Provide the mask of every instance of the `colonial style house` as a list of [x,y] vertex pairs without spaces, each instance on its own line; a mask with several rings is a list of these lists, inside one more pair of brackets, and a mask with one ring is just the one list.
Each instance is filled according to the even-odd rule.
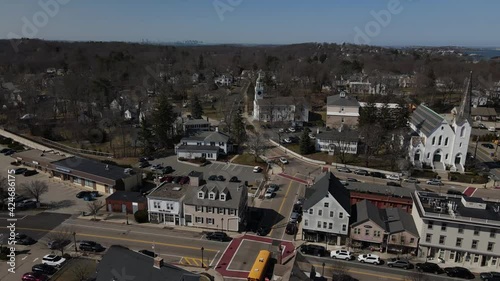
[[189,189],[194,188],[189,186],[182,186],[178,184],[168,183],[164,182],[150,192],[147,196],[147,203],[148,207],[149,221],[153,223],[162,223],[166,225],[183,225],[183,201]]
[[262,78],[262,73],[259,73],[256,83],[255,89],[253,115],[254,120],[266,122],[308,122],[309,118],[309,113],[310,107],[303,98],[293,97],[269,97],[265,96]]
[[183,204],[184,212],[184,221],[186,226],[191,226],[195,227],[208,228],[224,231],[239,231],[243,229],[243,225],[246,217],[247,209],[248,189],[244,184],[238,183],[227,182],[221,183],[211,182],[197,188],[193,188],[189,190]]
[[211,126],[210,122],[204,119],[187,119],[183,124],[183,128],[185,133],[191,133],[199,131],[209,131]]
[[322,132],[318,132],[315,137],[315,145],[316,151],[328,152],[333,155],[334,154],[342,153],[351,154],[357,154],[359,141],[359,137],[357,132],[349,129],[344,129],[342,125],[338,130],[334,130]]
[[330,171],[321,175],[314,185],[306,190],[306,199],[303,206],[303,218],[302,222],[303,238],[305,240],[318,242],[321,241],[328,243],[339,245],[343,244],[348,236],[348,230],[351,207],[349,191],[346,188]]
[[214,78],[214,83],[218,85],[219,86],[231,86],[233,82],[233,80],[232,76],[228,75],[223,75],[219,77],[218,76],[215,80]]
[[341,91],[339,95],[329,96],[327,99],[327,107],[326,126],[332,128],[337,128],[342,125],[351,126],[356,126],[358,123],[359,114],[359,110],[360,104],[355,98],[349,97],[345,91]]
[[417,167],[421,167],[425,164],[435,170],[444,170],[448,168],[452,171],[464,172],[464,164],[465,164],[472,124],[471,115],[471,100],[472,82],[470,77],[460,108],[451,121],[424,105],[419,105],[410,117],[410,127],[413,131],[410,143],[409,151],[410,159],[413,165]]
[[419,191],[415,191],[412,195],[414,202],[412,213],[420,238],[420,257],[426,257],[444,262],[449,266],[462,266],[483,269],[477,271],[499,271],[500,255],[499,247],[500,243],[500,202],[486,201],[480,198]]
[[175,148],[178,158],[192,159],[199,158],[204,158],[208,160],[217,160],[220,155],[225,155],[233,151],[233,146],[228,135],[221,132],[220,133],[216,127],[216,131],[202,131],[187,137],[182,138],[180,142]]
[[495,108],[483,107],[472,107],[471,112],[471,116],[473,120],[478,121],[495,121],[497,117],[497,114]]
[[388,252],[405,253],[416,253],[419,240],[419,236],[415,224],[411,215],[399,208],[390,208],[380,209],[366,199],[354,205],[352,210],[351,233],[351,239],[352,245],[369,246]]

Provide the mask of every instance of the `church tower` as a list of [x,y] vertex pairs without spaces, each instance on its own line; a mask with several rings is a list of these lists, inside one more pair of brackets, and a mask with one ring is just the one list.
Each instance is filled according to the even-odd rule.
[[264,91],[263,80],[262,82],[263,77],[262,72],[259,72],[258,75],[258,77],[256,81],[255,91],[255,95],[254,99],[256,100],[263,99],[264,95]]

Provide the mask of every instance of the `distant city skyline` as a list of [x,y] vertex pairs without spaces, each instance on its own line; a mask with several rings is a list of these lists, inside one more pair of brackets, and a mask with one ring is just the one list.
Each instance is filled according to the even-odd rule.
[[500,20],[498,16],[500,1],[490,0],[356,0],[333,0],[313,2],[294,0],[212,0],[206,1],[184,0],[145,0],[141,1],[129,0],[3,0],[0,15],[0,38],[5,39],[26,37],[53,40],[86,41],[169,42],[197,40],[207,44],[289,44],[310,42],[351,43],[385,46],[431,46],[500,47]]

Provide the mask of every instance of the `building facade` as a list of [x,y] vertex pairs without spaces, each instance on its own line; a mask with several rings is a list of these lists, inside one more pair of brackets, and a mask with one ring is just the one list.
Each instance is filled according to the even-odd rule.
[[326,126],[332,128],[339,128],[342,124],[350,127],[357,126],[358,122],[359,114],[359,109],[360,105],[358,101],[354,98],[349,97],[345,91],[342,91],[339,95],[331,96],[327,97],[327,107]]
[[321,175],[314,185],[306,190],[306,199],[303,206],[303,216],[302,221],[303,239],[316,242],[323,241],[330,244],[341,245],[348,236],[349,230],[350,207],[349,192],[344,186],[330,171]]
[[420,238],[420,256],[444,262],[448,264],[467,267],[481,267],[493,271],[499,268],[500,253],[499,249],[500,241],[500,203],[485,201],[480,198],[415,191],[412,195],[414,202],[412,213]]
[[217,160],[220,155],[226,155],[233,151],[233,146],[228,135],[225,134],[217,130],[215,131],[201,131],[188,137],[184,137],[176,147],[176,153],[178,158],[192,159],[203,158],[210,160]]
[[140,210],[147,210],[147,199],[139,192],[117,191],[112,194],[106,198],[106,208],[108,212],[118,212],[130,214],[134,214]]
[[161,223],[167,225],[183,225],[183,201],[188,190],[195,187],[182,187],[178,185],[164,182],[150,192],[147,196],[147,200],[149,219],[150,223]]
[[327,152],[332,155],[337,154],[357,154],[358,150],[359,138],[358,133],[349,129],[344,129],[342,127],[337,130],[333,130],[324,132],[320,132],[316,134],[315,138],[315,147],[316,151],[320,151]]
[[411,192],[409,189],[391,186],[367,183],[349,182],[349,185],[345,187],[350,191],[350,200],[352,206],[359,202],[366,200],[373,204],[379,209],[392,208],[399,208],[408,213],[411,213],[413,202],[411,196]]

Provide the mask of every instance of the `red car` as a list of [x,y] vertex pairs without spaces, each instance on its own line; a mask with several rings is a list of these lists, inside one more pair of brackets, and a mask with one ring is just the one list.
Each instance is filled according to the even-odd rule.
[[171,176],[165,176],[167,177],[162,177],[160,180],[160,182],[164,182],[171,183],[173,179],[173,177]]
[[25,273],[22,278],[23,281],[46,281],[48,280],[48,276],[47,275],[36,272],[27,272],[29,273]]
[[179,183],[179,184],[183,185],[184,184],[188,184],[190,180],[188,176],[183,176]]

